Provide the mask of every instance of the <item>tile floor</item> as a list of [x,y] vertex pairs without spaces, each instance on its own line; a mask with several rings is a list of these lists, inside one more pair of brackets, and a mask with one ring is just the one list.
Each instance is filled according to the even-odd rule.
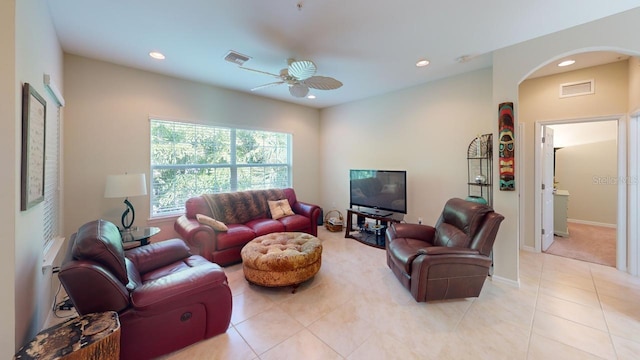
[[371,247],[343,237],[344,233],[332,233],[319,227],[319,237],[323,242],[323,265],[316,277],[301,286],[294,295],[290,289],[269,289],[247,284],[240,264],[225,268],[233,294],[233,312],[230,326],[226,333],[196,344],[164,357],[168,360],[193,359],[495,359],[637,359],[640,352],[640,278],[632,277],[613,268],[545,254],[520,252],[521,285],[520,289],[488,279],[479,298],[417,304],[387,268],[384,250]]

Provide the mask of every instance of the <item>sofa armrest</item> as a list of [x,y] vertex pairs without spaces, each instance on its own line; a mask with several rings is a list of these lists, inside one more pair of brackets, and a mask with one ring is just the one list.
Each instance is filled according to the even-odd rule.
[[134,290],[131,294],[131,302],[133,307],[138,311],[157,313],[175,309],[177,304],[181,304],[188,303],[190,298],[207,291],[222,286],[227,286],[227,279],[225,274],[221,267],[217,264],[209,263],[176,272],[155,280],[148,281]]
[[435,228],[431,226],[418,224],[400,223],[395,223],[389,227],[388,232],[389,240],[393,240],[395,238],[409,238],[423,241],[432,244],[435,236]]
[[309,218],[311,218],[314,214],[313,215],[314,210],[318,209],[319,211],[320,207],[316,205],[304,202],[298,201],[292,205],[292,210],[297,214],[299,214]]
[[191,254],[188,247],[182,239],[172,239],[132,249],[126,252],[125,256],[130,259],[140,273],[143,274],[161,267],[189,257]]
[[423,248],[418,250],[418,255],[442,255],[446,254],[453,255],[478,255],[479,251],[468,248],[456,247],[433,246],[431,247]]
[[215,231],[210,226],[201,224],[195,219],[188,218],[185,214],[178,218],[174,224],[174,229],[180,236],[183,239],[191,246],[199,249],[201,255],[210,260],[210,254],[215,248],[217,236]]

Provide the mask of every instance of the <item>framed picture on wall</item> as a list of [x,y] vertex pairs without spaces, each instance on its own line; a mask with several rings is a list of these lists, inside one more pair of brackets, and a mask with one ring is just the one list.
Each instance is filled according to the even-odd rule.
[[23,87],[22,128],[21,180],[21,210],[23,211],[28,209],[44,200],[45,147],[46,111],[46,102],[29,83],[24,83]]

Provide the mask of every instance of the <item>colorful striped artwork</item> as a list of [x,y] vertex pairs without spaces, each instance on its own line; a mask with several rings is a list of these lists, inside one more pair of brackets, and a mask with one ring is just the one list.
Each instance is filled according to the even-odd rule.
[[499,189],[503,191],[515,191],[514,164],[515,150],[514,145],[514,130],[513,107],[513,102],[506,102],[499,105],[499,174],[500,178],[499,185]]

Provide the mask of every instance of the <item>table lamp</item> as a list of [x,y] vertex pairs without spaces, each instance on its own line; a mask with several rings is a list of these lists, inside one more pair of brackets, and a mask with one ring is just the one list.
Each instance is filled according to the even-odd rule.
[[[135,218],[135,212],[132,204],[128,201],[128,197],[147,195],[146,180],[145,173],[140,174],[109,175],[107,178],[104,195],[105,198],[112,198],[125,197],[124,203],[126,207],[121,219],[123,230],[128,231],[131,227]],[[131,218],[128,222],[128,217],[129,211],[131,214]]]

